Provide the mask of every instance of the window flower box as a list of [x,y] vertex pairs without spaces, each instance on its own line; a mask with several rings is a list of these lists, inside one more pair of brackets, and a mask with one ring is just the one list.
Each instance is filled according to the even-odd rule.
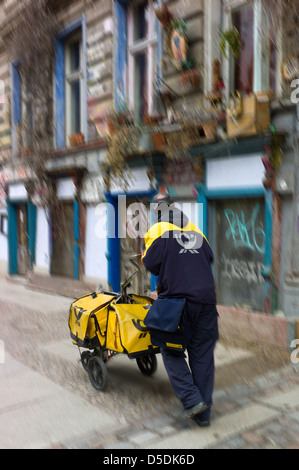
[[77,133],[75,134],[69,135],[69,140],[70,146],[75,146],[84,144],[85,141],[84,136],[82,133]]

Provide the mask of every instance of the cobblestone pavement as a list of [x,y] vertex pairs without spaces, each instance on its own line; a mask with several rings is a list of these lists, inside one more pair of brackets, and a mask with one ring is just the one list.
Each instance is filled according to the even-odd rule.
[[[67,435],[63,441],[53,444],[53,448],[141,449],[152,448],[199,448],[222,449],[299,449],[299,365],[292,365],[289,352],[259,344],[244,344],[235,339],[221,338],[216,356],[216,371],[213,412],[210,428],[199,429],[193,421],[184,421],[179,418],[182,409],[171,389],[166,376],[161,371],[157,381],[155,377],[147,378],[133,371],[132,361],[125,357],[120,361],[115,357],[108,366],[109,378],[108,390],[102,393],[93,389],[84,370],[78,362],[60,354],[53,345],[64,345],[69,341],[68,310],[39,311],[32,293],[32,305],[0,298],[1,339],[5,342],[5,349],[13,358],[68,390],[82,397],[95,407],[103,409],[117,417],[120,423],[119,430],[108,435],[91,432],[82,436],[76,441],[68,442]],[[233,350],[241,352],[232,355],[232,359],[222,361],[222,356]],[[126,367],[123,360],[127,361]]]

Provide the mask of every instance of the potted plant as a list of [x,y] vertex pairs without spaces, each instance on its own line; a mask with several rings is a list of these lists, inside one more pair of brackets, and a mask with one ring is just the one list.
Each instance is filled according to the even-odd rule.
[[221,52],[226,59],[228,59],[227,49],[232,53],[235,59],[238,59],[240,55],[242,45],[239,32],[236,27],[234,27],[229,29],[221,31],[220,44],[220,48]]
[[183,85],[189,83],[193,86],[191,87],[195,87],[199,86],[200,82],[200,72],[196,69],[187,69],[180,73],[180,83]]
[[82,133],[74,133],[76,134],[69,135],[69,142],[71,146],[81,145],[84,144],[85,139],[84,138],[84,134]]

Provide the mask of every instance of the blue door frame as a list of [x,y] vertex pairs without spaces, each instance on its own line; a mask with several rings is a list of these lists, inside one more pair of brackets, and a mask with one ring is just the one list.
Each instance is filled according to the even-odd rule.
[[75,280],[79,280],[80,276],[80,206],[78,201],[74,200],[73,206],[74,204],[74,278]]
[[202,185],[197,185],[196,188],[198,192],[198,201],[201,205],[202,209],[202,229],[204,234],[208,237],[208,202],[213,200],[222,199],[230,199],[253,198],[263,197],[265,201],[265,234],[266,238],[265,243],[265,269],[263,272],[263,276],[265,280],[264,287],[264,307],[265,313],[271,313],[271,301],[273,285],[272,284],[272,244],[273,222],[272,210],[273,194],[272,190],[261,187],[251,188],[216,190],[208,190],[204,184]]
[[27,267],[31,270],[35,262],[36,232],[36,208],[31,201],[25,200],[20,200],[12,201],[8,199],[6,201],[7,205],[8,223],[8,273],[11,275],[18,275],[18,233],[17,210],[17,206],[26,204],[27,208],[27,221],[28,243],[29,266]]
[[[156,190],[148,190],[150,191],[138,192],[113,194],[106,192],[105,194],[108,205],[107,220],[107,226],[108,230],[107,237],[107,252],[106,256],[108,263],[108,283],[114,292],[119,292],[121,287],[121,240],[118,236],[120,219],[119,221],[118,198],[120,196],[124,196],[132,198],[137,197],[141,198],[148,197],[151,203],[154,196],[157,192]],[[154,291],[156,283],[156,277],[151,275],[151,287]]]

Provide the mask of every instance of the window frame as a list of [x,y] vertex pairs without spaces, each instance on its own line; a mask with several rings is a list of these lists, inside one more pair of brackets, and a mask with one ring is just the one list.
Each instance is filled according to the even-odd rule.
[[[82,32],[78,30],[65,39],[65,72],[64,76],[65,96],[65,139],[68,143],[68,136],[78,132],[83,132],[83,123],[84,115],[83,111],[84,105],[84,84],[83,61],[83,55]],[[80,127],[79,131],[75,132],[72,128],[71,119],[71,85],[79,80],[80,86]],[[72,45],[79,40],[79,52],[80,66],[78,70],[74,71],[70,71],[70,56],[71,52],[70,49]]]
[[[253,12],[254,16],[253,23],[253,93],[271,90],[270,67],[270,53],[264,47],[265,43],[265,39],[261,31],[261,0],[254,0],[253,7]],[[237,10],[249,4],[249,0],[224,0],[222,5],[223,11],[223,22],[222,29],[226,29],[232,27],[232,13]],[[231,58],[223,63],[223,74],[226,86],[226,98],[229,99],[230,93],[234,91],[233,77],[234,73],[234,59]],[[281,35],[278,29],[277,34],[276,74],[274,94],[277,98],[282,92],[280,63],[281,55]],[[271,40],[269,36],[267,40],[269,46]],[[210,42],[213,39],[209,38]]]
[[33,131],[33,117],[31,103],[27,93],[29,84],[23,82],[22,77],[20,80],[20,88],[21,110],[21,120],[23,125],[25,125],[25,129],[23,129],[22,141],[23,145],[22,146],[24,150],[31,149],[32,145],[33,137],[32,133]]
[[81,28],[82,42],[82,71],[83,75],[82,84],[82,96],[81,100],[82,104],[82,133],[87,143],[88,139],[88,113],[87,90],[87,37],[86,14],[83,14],[82,16],[64,28],[58,35],[55,41],[56,54],[55,61],[54,92],[54,148],[65,148],[67,145],[66,120],[66,101],[65,97],[66,93],[65,80],[65,44],[68,38],[77,30]]
[[[138,40],[134,40],[134,29],[135,23],[134,14],[134,10],[138,3],[129,3],[127,10],[127,24],[128,46],[128,61],[127,94],[130,108],[134,109],[135,119],[139,120],[138,111],[139,105],[136,95],[136,86],[135,59],[138,53],[146,53],[147,59],[147,114],[152,115],[154,108],[154,98],[153,100],[155,76],[154,63],[158,68],[158,58],[159,54],[158,47],[158,38],[159,36],[158,23],[155,16],[154,9],[154,0],[147,0],[148,9],[149,13],[148,30],[146,37]],[[156,49],[156,61],[155,58],[155,47]]]

